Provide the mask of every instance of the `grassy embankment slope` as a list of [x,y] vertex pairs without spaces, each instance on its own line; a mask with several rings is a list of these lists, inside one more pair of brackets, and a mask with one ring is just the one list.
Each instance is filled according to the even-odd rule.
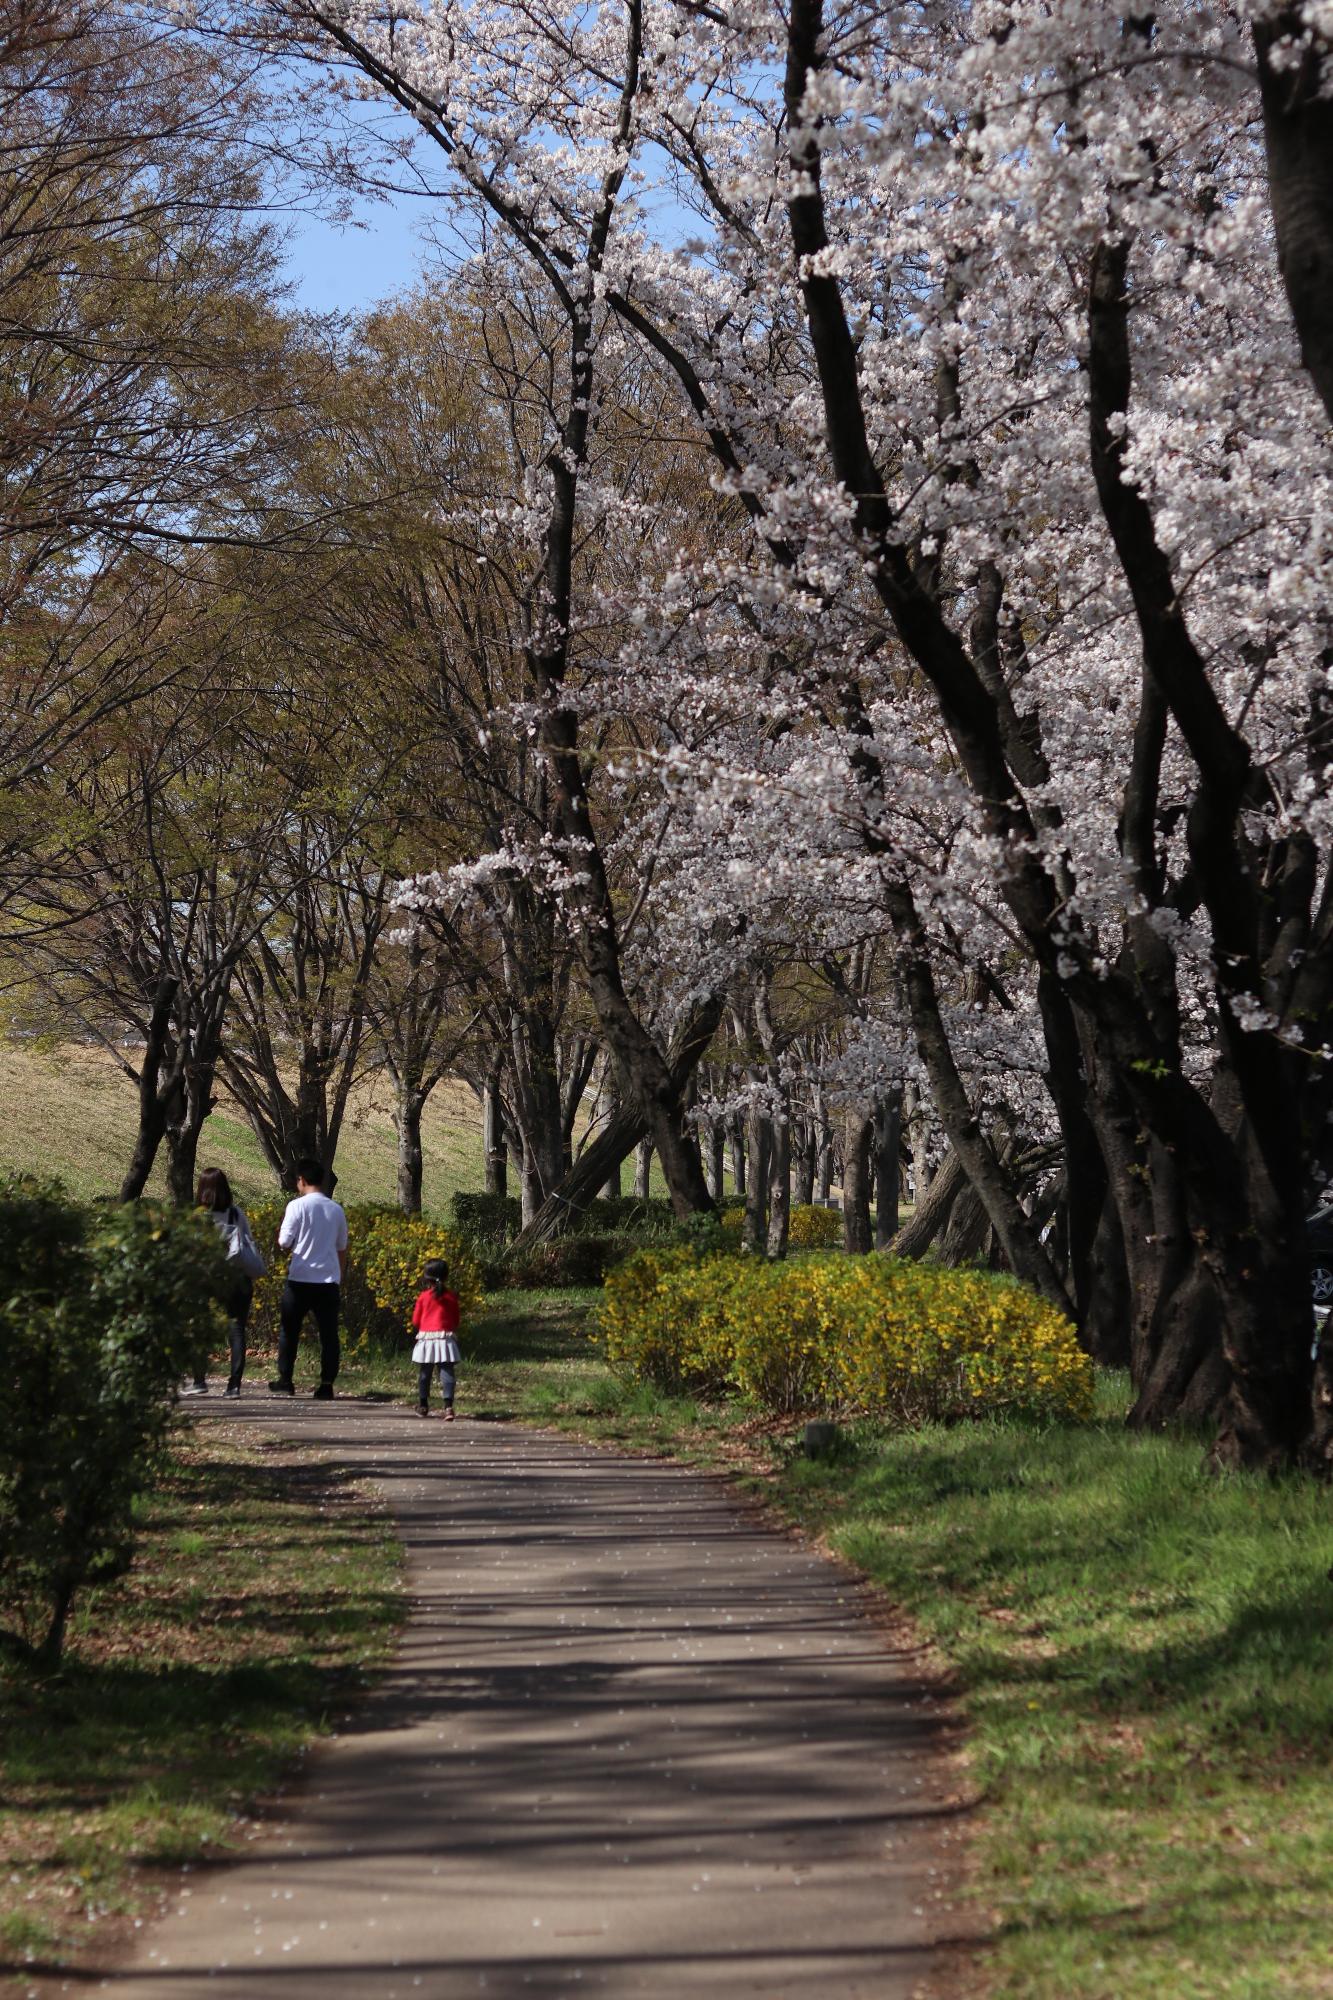
[[[71,1047],[49,1056],[0,1042],[0,1169],[58,1175],[78,1199],[116,1193],[132,1151],[137,1109],[133,1087],[105,1052]],[[483,1185],[480,1108],[465,1085],[445,1082],[429,1101],[423,1122],[425,1202],[431,1212],[444,1216],[454,1191]],[[396,1197],[396,1141],[384,1084],[372,1078],[356,1090],[337,1152],[338,1197],[349,1202],[393,1202]],[[224,1167],[241,1202],[273,1198],[276,1191],[272,1175],[243,1113],[224,1097],[205,1128],[198,1163]],[[149,1184],[151,1194],[165,1192],[161,1162]]]
[[[48,1055],[0,1041],[0,1170],[57,1175],[77,1199],[88,1200],[116,1193],[133,1150],[137,1110],[134,1088],[105,1051],[72,1046]],[[454,1192],[480,1189],[484,1183],[480,1106],[467,1085],[447,1080],[434,1091],[423,1116],[424,1200],[427,1213],[446,1219]],[[355,1089],[337,1150],[338,1198],[347,1203],[396,1202],[397,1144],[386,1081],[370,1077]],[[224,1096],[205,1127],[198,1164],[222,1166],[242,1204],[276,1197],[274,1177],[240,1108]],[[165,1194],[165,1154],[149,1181],[149,1194]],[[653,1159],[652,1192],[657,1197],[666,1193],[658,1162]],[[624,1171],[625,1192],[632,1191],[631,1161]]]

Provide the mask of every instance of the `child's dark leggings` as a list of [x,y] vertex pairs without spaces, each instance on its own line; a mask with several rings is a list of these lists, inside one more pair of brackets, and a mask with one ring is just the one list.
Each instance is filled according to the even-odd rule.
[[437,1364],[425,1363],[419,1365],[419,1404],[424,1407],[429,1402],[432,1368],[438,1367],[441,1390],[445,1407],[452,1407],[455,1393],[455,1371],[453,1363],[441,1362]]

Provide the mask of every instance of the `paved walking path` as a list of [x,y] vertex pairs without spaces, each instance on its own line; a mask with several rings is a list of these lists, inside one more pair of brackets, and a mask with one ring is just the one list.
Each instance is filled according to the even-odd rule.
[[951,1825],[936,1706],[833,1565],[752,1518],[706,1475],[503,1424],[429,1422],[390,1405],[274,1400],[261,1393],[199,1412],[257,1425],[319,1448],[381,1483],[406,1544],[412,1613],[390,1672],[344,1733],[318,1751],[260,1839],[236,1864],[189,1875],[127,1972],[103,1983],[115,2000],[446,2000],[648,1995],[654,1999],[907,2000],[932,1962],[931,1942],[949,1927],[941,1828]]

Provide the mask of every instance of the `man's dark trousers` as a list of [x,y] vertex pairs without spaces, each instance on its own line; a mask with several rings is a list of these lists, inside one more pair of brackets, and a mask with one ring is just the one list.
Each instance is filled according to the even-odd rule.
[[280,1333],[278,1347],[278,1377],[285,1382],[292,1381],[301,1329],[308,1311],[314,1318],[321,1345],[321,1382],[332,1384],[338,1375],[340,1364],[340,1343],[338,1329],[340,1287],[335,1284],[303,1282],[288,1279],[284,1285],[280,1305]]

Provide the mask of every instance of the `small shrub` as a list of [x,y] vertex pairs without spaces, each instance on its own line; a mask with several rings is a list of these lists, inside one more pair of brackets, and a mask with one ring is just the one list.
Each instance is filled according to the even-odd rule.
[[1067,1319],[1011,1279],[975,1270],[949,1270],[880,1256],[851,1258],[818,1252],[776,1264],[681,1247],[634,1256],[609,1278],[599,1322],[612,1368],[674,1391],[732,1388],[776,1411],[863,1410],[910,1424],[1006,1410],[1080,1420],[1091,1414],[1092,1370]]
[[231,1285],[217,1232],[200,1217],[138,1204],[87,1212],[73,1204],[58,1185],[13,1177],[0,1181],[0,1603],[12,1623],[0,1634],[11,1652],[47,1668],[60,1659],[69,1608],[80,1587],[121,1574],[133,1553],[135,1501],[151,1481],[171,1417],[171,1389],[219,1328],[218,1307]]
[[521,1290],[595,1286],[602,1283],[608,1272],[639,1248],[641,1239],[631,1235],[594,1236],[575,1233],[537,1244],[520,1256],[508,1255],[488,1268],[489,1288]]
[[459,1235],[475,1245],[489,1247],[505,1245],[517,1234],[521,1225],[521,1201],[515,1196],[486,1192],[458,1192],[452,1197],[451,1206],[455,1227]]
[[726,1330],[726,1309],[732,1291],[747,1267],[738,1257],[698,1251],[688,1244],[644,1250],[628,1259],[608,1276],[597,1320],[610,1367],[625,1378],[645,1380],[671,1394],[718,1391],[728,1383],[732,1352]]
[[838,1248],[843,1239],[843,1218],[839,1211],[812,1204],[795,1204],[790,1211],[789,1244],[790,1249]]
[[394,1209],[349,1209],[349,1276],[354,1270],[364,1283],[375,1309],[386,1317],[399,1337],[408,1324],[413,1303],[421,1287],[424,1264],[431,1259],[442,1259],[449,1265],[449,1285],[458,1295],[465,1319],[481,1305],[482,1289],[479,1264],[468,1243],[455,1230]]
[[622,1196],[596,1198],[591,1200],[573,1225],[576,1232],[604,1235],[632,1234],[641,1240],[664,1236],[671,1229],[675,1218],[670,1202],[664,1199]]

